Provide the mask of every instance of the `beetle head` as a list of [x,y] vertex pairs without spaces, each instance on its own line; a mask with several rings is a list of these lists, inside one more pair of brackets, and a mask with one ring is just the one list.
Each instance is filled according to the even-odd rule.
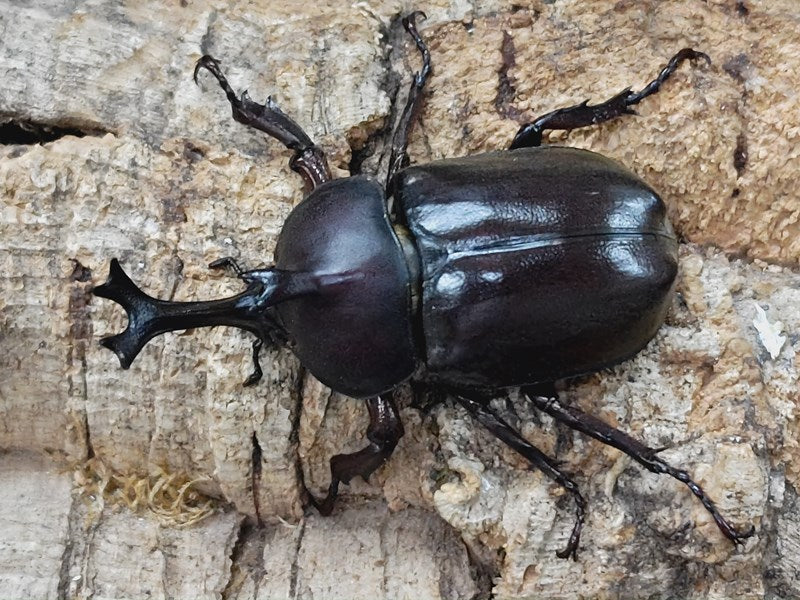
[[153,337],[169,331],[221,325],[237,327],[251,332],[264,342],[273,344],[285,340],[285,333],[274,312],[272,307],[281,302],[318,291],[321,286],[335,286],[349,279],[349,275],[320,275],[269,268],[243,272],[239,275],[248,287],[238,295],[211,301],[176,302],[157,299],[143,292],[122,269],[117,259],[112,259],[107,281],[91,290],[94,295],[110,299],[121,305],[127,313],[128,325],[122,333],[103,338],[100,343],[111,350],[118,356],[121,366],[127,369],[141,350]]

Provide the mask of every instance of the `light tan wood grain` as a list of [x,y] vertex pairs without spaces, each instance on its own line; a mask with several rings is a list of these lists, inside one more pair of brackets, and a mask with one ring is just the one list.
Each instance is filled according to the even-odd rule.
[[[800,375],[800,95],[800,26],[793,2],[557,0],[553,2],[365,2],[323,5],[280,2],[98,2],[90,4],[0,1],[0,120],[83,129],[92,135],[66,136],[43,145],[0,145],[0,480],[0,597],[114,598],[370,598],[779,597],[800,595],[794,572],[800,553],[796,489],[800,483],[800,428],[796,416]],[[127,372],[96,341],[124,327],[122,310],[87,293],[105,278],[109,258],[117,256],[136,282],[155,296],[189,301],[236,292],[238,281],[205,268],[209,260],[232,254],[250,267],[269,262],[282,221],[304,193],[284,147],[233,122],[225,98],[209,77],[191,82],[193,63],[206,51],[221,59],[233,86],[261,100],[270,93],[324,147],[338,176],[346,176],[354,153],[365,172],[384,170],[389,132],[419,59],[397,19],[416,7],[429,13],[420,31],[431,47],[434,71],[409,152],[415,163],[504,148],[520,124],[543,112],[589,98],[599,102],[628,86],[642,87],[680,47],[692,46],[711,55],[713,65],[682,66],[659,93],[637,107],[640,115],[550,139],[618,158],[661,192],[683,240],[678,296],[666,324],[642,354],[621,365],[564,387],[562,397],[638,436],[693,472],[733,522],[756,525],[758,534],[739,550],[724,539],[701,506],[681,484],[620,460],[619,453],[555,426],[512,393],[516,414],[499,405],[531,441],[561,460],[582,488],[590,507],[578,563],[555,558],[572,525],[569,499],[449,403],[424,411],[410,405],[409,389],[398,392],[407,431],[390,462],[370,479],[344,488],[341,505],[329,520],[304,507],[302,480],[317,494],[327,487],[331,454],[361,448],[366,421],[364,406],[321,387],[285,349],[264,354],[265,379],[255,388],[240,387],[249,370],[250,340],[238,331],[219,329],[169,334],[150,343]],[[174,474],[215,505],[215,515],[188,529],[103,497],[103,475],[85,470],[90,455],[122,480],[159,482],[158,473]],[[757,302],[788,339],[777,358],[771,358],[753,325]],[[254,438],[260,449],[260,476],[253,491]],[[254,527],[256,498],[265,527]]]

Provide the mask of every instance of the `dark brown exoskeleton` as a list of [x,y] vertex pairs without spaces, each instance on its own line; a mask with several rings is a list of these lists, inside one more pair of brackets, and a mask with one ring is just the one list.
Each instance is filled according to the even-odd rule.
[[224,89],[237,121],[267,133],[294,151],[290,166],[304,177],[311,193],[289,214],[278,239],[273,267],[245,271],[229,256],[209,265],[232,268],[247,287],[238,296],[209,302],[168,302],[147,296],[128,277],[113,259],[108,280],[93,293],[120,303],[129,315],[125,332],[102,340],[126,369],[150,338],[167,331],[223,324],[254,332],[254,372],[244,384],[253,384],[262,376],[257,357],[263,344],[287,343],[311,374],[336,391],[366,401],[370,416],[367,446],[359,452],[332,457],[330,487],[326,498],[310,500],[324,515],[331,512],[341,482],[368,476],[390,456],[404,430],[390,392],[418,372],[430,384],[444,390],[495,435],[570,492],[576,503],[576,521],[561,557],[576,557],[586,504],[574,481],[550,458],[529,443],[491,408],[489,400],[516,386],[537,407],[562,423],[623,451],[653,473],[665,473],[686,484],[713,517],[724,535],[737,544],[754,533],[753,527],[742,533],[729,524],[691,475],[666,463],[650,448],[592,416],[559,401],[551,382],[598,370],[631,357],[646,345],[665,319],[677,271],[677,242],[661,199],[646,183],[617,163],[593,152],[563,147],[540,147],[543,131],[581,128],[634,112],[629,108],[657,91],[684,60],[709,59],[705,54],[686,48],[677,53],[650,84],[637,93],[627,89],[599,105],[580,104],[550,112],[521,127],[508,150],[408,167],[407,140],[431,68],[429,52],[415,27],[417,12],[402,21],[422,54],[423,66],[412,82],[409,97],[393,137],[386,186],[365,175],[333,180],[323,152],[270,98],[263,106],[232,90],[214,57],[202,56],[194,71],[208,70]]

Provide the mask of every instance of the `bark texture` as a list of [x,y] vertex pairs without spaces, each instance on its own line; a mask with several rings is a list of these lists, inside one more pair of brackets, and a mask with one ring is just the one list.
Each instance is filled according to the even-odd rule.
[[[35,598],[573,598],[578,597],[787,598],[800,596],[800,426],[796,415],[800,394],[800,24],[794,0],[633,1],[619,0],[360,2],[351,5],[208,1],[148,2],[0,0],[0,532],[0,596]],[[319,494],[328,484],[330,455],[362,447],[367,415],[362,404],[332,393],[307,374],[286,350],[261,354],[266,378],[255,388],[240,387],[250,368],[248,336],[223,328],[162,336],[150,343],[127,372],[96,341],[124,327],[122,310],[87,293],[105,278],[108,260],[116,255],[143,289],[158,297],[187,301],[238,292],[237,281],[205,268],[210,260],[230,254],[252,267],[269,262],[282,221],[304,193],[282,146],[232,122],[225,98],[209,76],[192,83],[193,63],[205,52],[221,59],[233,86],[260,101],[270,93],[324,147],[336,174],[385,172],[390,134],[419,58],[397,19],[416,8],[429,14],[420,29],[432,52],[434,71],[409,151],[414,163],[504,148],[520,125],[551,109],[645,85],[677,50],[688,45],[712,55],[712,67],[683,65],[659,93],[638,106],[639,116],[551,137],[550,141],[592,149],[622,161],[662,193],[682,240],[679,292],[664,328],[640,355],[617,367],[562,386],[562,398],[665,450],[662,456],[691,471],[734,523],[757,525],[757,534],[741,549],[728,543],[690,492],[670,478],[647,474],[615,451],[555,425],[513,393],[495,406],[533,442],[564,462],[590,503],[578,562],[556,559],[572,524],[572,502],[449,402],[419,411],[406,387],[399,394],[406,432],[393,457],[371,480],[345,487],[339,509],[326,520],[304,506],[302,481]],[[254,526],[256,505],[266,525]]]

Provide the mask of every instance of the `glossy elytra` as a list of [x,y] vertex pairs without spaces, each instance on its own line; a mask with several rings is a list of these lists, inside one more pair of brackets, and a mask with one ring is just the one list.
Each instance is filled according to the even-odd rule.
[[723,534],[736,544],[754,532],[734,529],[690,475],[658,458],[657,451],[557,398],[551,382],[601,369],[631,357],[645,346],[665,319],[677,271],[677,242],[659,195],[622,165],[593,152],[563,147],[540,147],[543,131],[591,126],[633,112],[630,107],[658,90],[683,61],[709,58],[687,47],[676,54],[652,82],[637,93],[627,89],[599,105],[584,103],[552,111],[521,127],[508,150],[408,167],[407,139],[431,69],[429,51],[415,28],[416,12],[402,21],[422,55],[423,67],[416,75],[392,141],[386,186],[365,175],[333,180],[323,151],[270,99],[263,105],[233,91],[214,57],[202,56],[194,71],[209,70],[226,93],[236,121],[265,132],[292,149],[291,168],[302,175],[310,192],[283,223],[272,267],[244,271],[230,256],[211,263],[211,267],[230,267],[246,286],[238,296],[205,302],[174,302],[155,299],[141,291],[112,259],[109,278],[93,292],[120,303],[130,319],[124,332],[102,340],[126,369],[150,338],[168,331],[225,324],[254,333],[254,371],[246,385],[262,377],[257,355],[264,344],[287,344],[311,373],[334,390],[366,402],[369,412],[368,445],[360,451],[331,458],[331,483],[325,499],[308,498],[324,515],[331,512],[341,482],[368,476],[390,456],[404,430],[390,392],[412,377],[444,391],[494,434],[572,494],[577,518],[561,557],[576,557],[586,504],[575,482],[550,458],[529,443],[491,408],[489,400],[516,386],[538,408],[571,427],[623,451],[653,473],[665,473],[686,484],[713,517]]

